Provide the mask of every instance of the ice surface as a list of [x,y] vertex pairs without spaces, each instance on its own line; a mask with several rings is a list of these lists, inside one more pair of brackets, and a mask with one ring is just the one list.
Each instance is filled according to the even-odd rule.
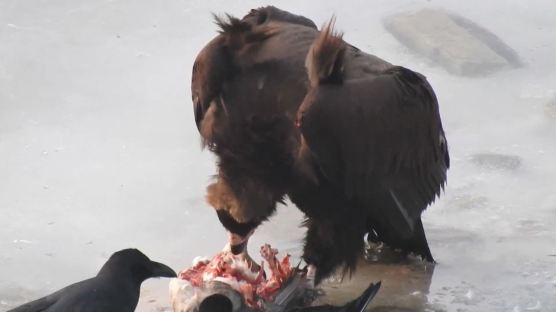
[[[189,87],[191,66],[197,51],[216,34],[209,12],[228,12],[239,15],[268,2],[208,0],[176,1],[117,0],[111,1],[79,0],[2,0],[0,8],[0,312],[74,282],[92,276],[112,252],[127,247],[138,247],[153,259],[167,263],[177,270],[189,265],[196,255],[210,256],[224,246],[225,234],[211,209],[204,203],[204,190],[215,170],[211,153],[200,150],[199,136],[193,120]],[[352,297],[371,281],[383,279],[383,288],[371,305],[377,311],[441,311],[556,311],[556,120],[547,114],[556,96],[556,6],[552,0],[479,0],[315,1],[275,1],[273,5],[310,17],[320,26],[333,14],[337,15],[337,27],[345,32],[346,40],[364,50],[425,74],[436,90],[453,160],[445,195],[423,215],[433,254],[438,262],[433,271],[413,262],[367,264],[353,276],[350,286],[329,288],[330,298],[338,302]],[[484,78],[459,78],[408,51],[383,28],[381,18],[399,11],[416,10],[427,7],[448,9],[474,21],[496,33],[519,54],[525,65],[519,69],[502,71]],[[297,228],[302,216],[294,207],[279,207],[279,214],[258,231],[251,241],[252,255],[266,241],[283,251],[299,254],[303,230]],[[146,281],[138,311],[163,311],[168,303],[168,280]],[[520,162],[510,170],[503,167],[480,165],[473,155],[506,155]]]

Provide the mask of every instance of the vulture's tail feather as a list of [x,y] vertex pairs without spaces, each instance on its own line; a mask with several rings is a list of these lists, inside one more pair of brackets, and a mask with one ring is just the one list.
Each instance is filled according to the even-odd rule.
[[322,28],[320,34],[313,43],[308,53],[306,64],[310,82],[312,86],[316,86],[328,83],[342,83],[344,76],[344,56],[347,46],[342,38],[343,34],[334,30],[335,19],[333,16],[328,23]]

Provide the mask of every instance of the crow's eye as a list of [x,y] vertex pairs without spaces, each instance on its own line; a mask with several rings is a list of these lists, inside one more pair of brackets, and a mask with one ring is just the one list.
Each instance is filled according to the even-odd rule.
[[141,264],[133,264],[131,267],[131,271],[134,276],[140,278],[144,278],[148,277],[150,272],[149,271],[145,265]]

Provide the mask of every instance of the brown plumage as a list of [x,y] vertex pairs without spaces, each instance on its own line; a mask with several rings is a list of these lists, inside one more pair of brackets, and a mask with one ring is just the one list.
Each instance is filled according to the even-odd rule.
[[336,82],[340,82],[343,77],[343,66],[342,62],[347,46],[342,39],[343,34],[334,32],[335,17],[333,17],[327,25],[323,28],[321,32],[312,44],[309,50],[305,65],[307,70],[308,77],[311,87],[315,87],[320,84],[325,83],[328,81],[336,80]]
[[343,41],[341,34],[335,32],[331,20],[320,33],[309,19],[271,7],[253,10],[241,20],[232,18],[216,20],[222,32],[199,53],[193,69],[192,92],[196,121],[206,146],[218,156],[218,178],[208,189],[207,199],[217,210],[219,218],[228,230],[244,235],[270,216],[276,210],[276,204],[288,196],[307,216],[307,230],[303,259],[317,267],[317,281],[342,265],[351,270],[363,248],[363,236],[368,233],[372,239],[382,241],[395,248],[421,255],[433,262],[421,221],[421,213],[439,194],[445,183],[449,157],[434,92],[423,76],[408,69],[393,65],[375,56],[367,54]]

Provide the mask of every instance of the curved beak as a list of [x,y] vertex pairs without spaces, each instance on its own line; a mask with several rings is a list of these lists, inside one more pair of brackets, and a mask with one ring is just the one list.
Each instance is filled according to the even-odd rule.
[[243,236],[230,232],[228,232],[228,238],[231,252],[235,255],[238,255],[246,251],[248,241],[250,237],[254,232],[254,230],[251,230],[247,235]]
[[166,265],[158,262],[151,261],[151,271],[152,277],[169,277],[167,278],[177,277],[175,271]]

